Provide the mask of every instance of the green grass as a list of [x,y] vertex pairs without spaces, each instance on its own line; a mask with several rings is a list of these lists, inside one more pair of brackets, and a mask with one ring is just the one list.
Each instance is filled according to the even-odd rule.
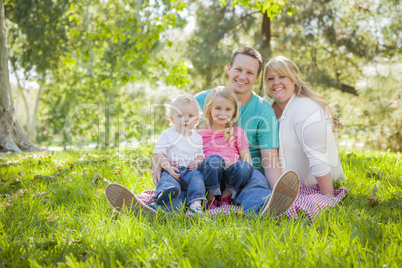
[[183,215],[159,215],[154,218],[144,214],[136,215],[121,214],[117,220],[103,193],[107,183],[103,179],[124,185],[136,193],[153,188],[150,170],[150,147],[126,151],[73,151],[38,154],[7,155],[0,158],[0,267],[201,267],[349,267],[353,266],[372,267],[398,267],[402,261],[402,175],[399,154],[371,152],[341,152],[341,159],[347,180],[342,186],[350,192],[341,204],[320,214],[314,222],[302,217],[296,220],[281,219],[275,220],[268,216],[261,218],[256,216],[228,215],[213,217],[197,217],[187,218]]

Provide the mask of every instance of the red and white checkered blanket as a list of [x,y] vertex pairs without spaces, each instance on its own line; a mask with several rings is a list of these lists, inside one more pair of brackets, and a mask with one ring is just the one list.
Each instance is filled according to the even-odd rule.
[[[335,197],[333,198],[329,198],[321,195],[318,184],[311,187],[313,188],[300,187],[300,191],[298,196],[295,202],[292,207],[285,212],[278,216],[278,218],[285,215],[289,218],[297,219],[300,213],[304,213],[311,220],[315,220],[322,210],[333,207],[338,203],[344,198],[347,192],[346,188],[340,188],[334,191]],[[208,214],[212,215],[227,214],[232,212],[237,213],[243,213],[243,212],[240,206],[232,205],[224,205],[224,206],[214,209],[208,211]],[[153,204],[152,197],[156,191],[153,190],[147,190],[142,192],[138,197],[142,200],[148,205]]]

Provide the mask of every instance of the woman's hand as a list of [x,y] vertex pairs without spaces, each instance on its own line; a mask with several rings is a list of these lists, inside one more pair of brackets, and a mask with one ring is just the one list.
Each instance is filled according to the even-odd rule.
[[318,182],[321,193],[323,195],[327,197],[334,197],[333,183],[332,180],[331,172],[330,172],[325,175],[320,177],[316,177],[317,182]]

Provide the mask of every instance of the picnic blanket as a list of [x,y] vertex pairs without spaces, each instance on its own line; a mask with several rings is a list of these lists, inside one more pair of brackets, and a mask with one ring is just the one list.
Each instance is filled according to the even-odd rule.
[[[318,185],[317,184],[310,188],[300,187],[300,191],[298,196],[294,204],[288,210],[277,217],[278,218],[285,216],[289,218],[297,219],[301,214],[305,214],[310,220],[315,220],[322,210],[334,207],[338,203],[344,198],[347,192],[346,188],[340,188],[334,191],[335,197],[331,198],[321,195]],[[239,206],[233,205],[226,205],[210,210],[208,212],[209,215],[215,215],[233,213],[243,213],[243,209]],[[153,203],[152,197],[155,193],[155,190],[146,190],[137,196],[148,205]]]

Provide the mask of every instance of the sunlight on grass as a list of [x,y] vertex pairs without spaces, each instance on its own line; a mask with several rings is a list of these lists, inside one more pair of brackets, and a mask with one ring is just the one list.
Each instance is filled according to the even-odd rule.
[[341,152],[341,159],[347,180],[342,186],[348,188],[349,194],[340,205],[319,215],[315,222],[301,216],[298,220],[279,219],[275,220],[271,217],[250,217],[235,214],[212,217],[205,216],[188,218],[183,215],[158,215],[154,218],[145,215],[121,214],[116,218],[104,195],[104,190],[108,182],[115,182],[126,186],[135,193],[154,188],[151,180],[149,148],[140,148],[126,152],[102,151],[69,151],[65,152],[12,155],[0,158],[0,266],[25,267],[55,266],[62,267],[113,267],[128,266],[165,267],[169,266],[188,267],[192,266],[217,267],[279,267],[308,266],[337,267],[342,266],[397,267],[402,260],[400,249],[402,242],[401,204],[402,198],[402,174],[400,162],[400,154],[371,152]]

